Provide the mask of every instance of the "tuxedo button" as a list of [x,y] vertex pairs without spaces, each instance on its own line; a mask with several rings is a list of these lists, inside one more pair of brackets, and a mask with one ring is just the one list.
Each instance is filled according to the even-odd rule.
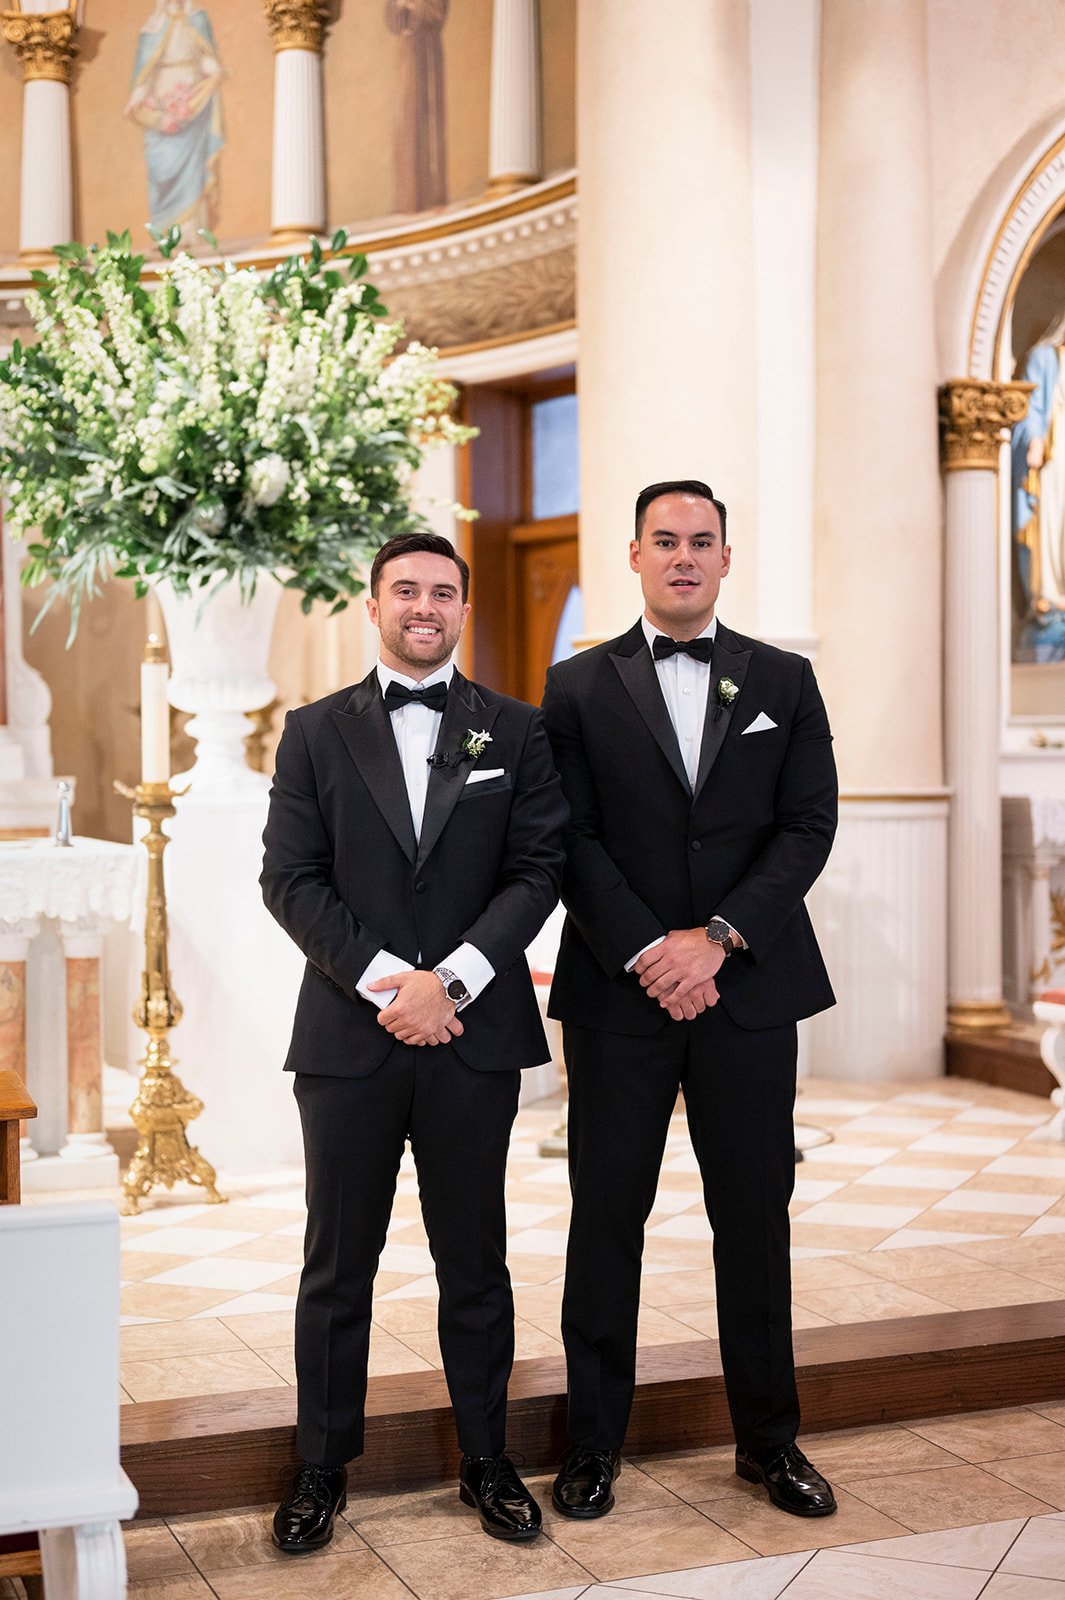
[[424,882],[418,881],[415,885],[415,892],[421,894],[425,892],[426,886]]
[[694,840],[690,842],[692,851],[697,851],[701,850],[701,842],[698,840]]

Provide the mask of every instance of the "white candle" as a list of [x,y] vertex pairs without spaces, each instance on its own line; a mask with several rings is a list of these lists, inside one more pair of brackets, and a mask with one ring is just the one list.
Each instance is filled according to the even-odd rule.
[[149,634],[141,669],[141,783],[167,783],[170,775],[170,754],[169,709],[167,694],[169,668],[164,649],[157,635]]

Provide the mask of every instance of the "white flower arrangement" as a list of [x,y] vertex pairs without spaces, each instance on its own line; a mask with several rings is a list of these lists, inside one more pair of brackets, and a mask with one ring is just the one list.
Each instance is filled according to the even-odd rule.
[[718,682],[716,691],[720,705],[727,707],[731,705],[739,693],[739,688],[731,678],[723,677]]
[[181,236],[175,228],[160,241],[163,257],[158,289],[148,292],[128,234],[109,234],[107,247],[61,246],[57,269],[37,273],[26,303],[40,337],[0,362],[0,475],[11,502],[9,525],[16,536],[36,530],[21,577],[26,585],[55,580],[46,607],[60,594],[71,601],[73,636],[81,603],[112,575],[132,579],[140,595],[153,577],[165,578],[185,593],[223,574],[251,596],[260,571],[273,571],[301,595],[305,612],[317,599],[340,611],[364,585],[357,571],[391,535],[422,525],[409,503],[408,482],[426,447],[466,441],[472,434],[449,415],[455,391],[438,377],[435,352],[413,341],[397,356],[403,328],[387,320],[361,255],[345,254],[346,232],[333,236],[331,257],[312,239],[307,255],[290,257],[264,278],[227,260],[214,265],[175,251]]
[[469,760],[474,761],[478,760],[492,740],[491,735],[486,731],[476,732],[470,728],[465,736],[461,748],[461,754]]

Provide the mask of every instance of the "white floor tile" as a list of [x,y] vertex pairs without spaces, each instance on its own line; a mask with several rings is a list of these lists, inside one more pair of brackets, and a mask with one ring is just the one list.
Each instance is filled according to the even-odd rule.
[[1015,1519],[957,1529],[857,1543],[842,1547],[855,1552],[895,1559],[969,1567],[987,1572],[993,1571],[1008,1551],[1025,1525],[1025,1519]]
[[892,1103],[909,1104],[921,1106],[950,1108],[957,1109],[970,1106],[972,1102],[963,1099],[927,1091],[912,1091],[892,1096]]
[[1065,1520],[1053,1517],[1036,1517],[1029,1520],[999,1567],[1002,1572],[1038,1577],[1060,1579],[1065,1575]]
[[168,1254],[202,1257],[237,1247],[259,1237],[257,1233],[236,1230],[172,1227],[147,1236],[125,1242],[123,1248],[131,1252]]
[[268,1209],[305,1210],[305,1190],[302,1182],[298,1187],[264,1192],[256,1196],[249,1197],[244,1203],[250,1206]]
[[994,1235],[907,1228],[874,1246],[877,1251],[892,1249],[942,1245],[947,1246],[985,1241],[1001,1237]]
[[507,1220],[510,1229],[531,1228],[540,1223],[559,1216],[561,1208],[557,1203],[540,1205],[513,1201],[508,1201],[506,1206]]
[[433,1258],[427,1246],[386,1243],[380,1257],[379,1266],[381,1270],[425,1274],[432,1272],[434,1268]]
[[847,1254],[848,1252],[836,1249],[792,1245],[790,1251],[791,1260],[795,1261]]
[[1028,1237],[1034,1235],[1044,1235],[1065,1233],[1065,1216],[1042,1216],[1023,1232],[1022,1237]]
[[850,1118],[876,1113],[878,1102],[874,1101],[837,1099],[824,1097],[809,1096],[800,1092],[796,1100],[795,1116],[797,1121],[804,1122],[811,1117]]
[[847,1185],[843,1180],[820,1180],[802,1177],[795,1180],[794,1199],[806,1203],[812,1203],[825,1199]]
[[1004,1154],[1013,1147],[1016,1139],[938,1132],[924,1136],[911,1146],[912,1151],[928,1151],[934,1153],[973,1156],[995,1156]]
[[667,1188],[661,1188],[657,1191],[653,1211],[673,1215],[684,1213],[694,1208],[701,1208],[703,1203],[701,1194],[692,1190],[671,1190]]
[[1007,1155],[998,1157],[986,1165],[983,1170],[989,1174],[999,1174],[1015,1176],[1038,1176],[1056,1178],[1062,1180],[1062,1192],[1065,1193],[1065,1146],[1058,1155],[1044,1154],[1022,1154],[1018,1149]]
[[802,1213],[800,1220],[802,1224],[875,1229],[899,1229],[924,1213],[924,1207],[869,1205],[826,1201],[814,1205]]
[[826,1549],[818,1552],[787,1588],[788,1600],[885,1600],[886,1595],[895,1600],[977,1600],[987,1581],[986,1572],[911,1561],[889,1561],[879,1557],[837,1549]]
[[1056,1203],[1058,1197],[1051,1195],[1003,1192],[995,1190],[967,1189],[958,1191],[935,1202],[929,1209],[938,1211],[1040,1216]]
[[938,1190],[952,1190],[977,1176],[977,1171],[947,1167],[937,1168],[889,1163],[855,1177],[854,1183],[880,1187],[897,1187]]
[[280,1295],[260,1291],[239,1296],[229,1301],[202,1312],[195,1313],[189,1320],[256,1314],[267,1312],[294,1312],[296,1304],[296,1295]]
[[868,1167],[887,1161],[901,1153],[899,1146],[877,1146],[857,1145],[834,1141],[805,1151],[805,1161],[811,1163],[821,1162]]
[[568,1232],[564,1229],[528,1229],[515,1234],[508,1239],[508,1255],[525,1254],[565,1257],[568,1240]]
[[1023,1113],[1000,1108],[971,1106],[952,1119],[956,1123],[974,1123],[990,1126],[997,1125],[1023,1127],[1034,1127],[1045,1121],[1051,1113]]
[[866,1114],[848,1122],[840,1129],[840,1133],[867,1132],[878,1132],[919,1137],[940,1127],[945,1119],[941,1117],[919,1117]]
[[[435,1298],[438,1293],[438,1287],[435,1275],[426,1275],[415,1279],[406,1284],[389,1291],[386,1294],[376,1297],[383,1301],[412,1298]],[[515,1281],[512,1286],[518,1287]]]
[[189,1221],[217,1208],[206,1203],[193,1203],[185,1204],[175,1201],[164,1201],[154,1204],[149,1199],[145,1204],[146,1208],[137,1215],[120,1219],[123,1237],[148,1229],[188,1225]]
[[[810,1551],[664,1573],[624,1580],[616,1580],[610,1587],[616,1592],[630,1597],[634,1594],[676,1597],[680,1600],[776,1600],[811,1559]],[[603,1588],[592,1588],[587,1595],[602,1600]]]
[[667,1221],[659,1224],[647,1231],[647,1238],[670,1238],[685,1239],[709,1242],[712,1238],[712,1232],[706,1215],[693,1214],[672,1217]]
[[242,1291],[257,1290],[292,1274],[294,1269],[290,1264],[210,1256],[200,1260],[191,1261],[158,1274],[144,1281],[152,1283],[173,1284],[188,1287]]

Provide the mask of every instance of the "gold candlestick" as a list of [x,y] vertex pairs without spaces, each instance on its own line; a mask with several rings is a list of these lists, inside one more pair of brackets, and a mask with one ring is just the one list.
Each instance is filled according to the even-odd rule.
[[187,1141],[186,1125],[203,1111],[203,1102],[188,1092],[174,1073],[167,1034],[180,1020],[183,1008],[171,985],[168,958],[168,932],[163,853],[169,840],[162,828],[162,821],[175,815],[174,799],[186,791],[173,792],[168,782],[143,782],[133,789],[116,781],[116,791],[133,801],[133,814],[149,823],[144,839],[148,854],[148,880],[145,931],[145,962],[141,994],[133,1012],[134,1022],[149,1034],[139,1087],[129,1113],[141,1136],[123,1183],[122,1213],[128,1215],[138,1214],[141,1200],[158,1183],[170,1188],[181,1178],[204,1189],[208,1202],[221,1203],[227,1198],[217,1193],[215,1168]]

